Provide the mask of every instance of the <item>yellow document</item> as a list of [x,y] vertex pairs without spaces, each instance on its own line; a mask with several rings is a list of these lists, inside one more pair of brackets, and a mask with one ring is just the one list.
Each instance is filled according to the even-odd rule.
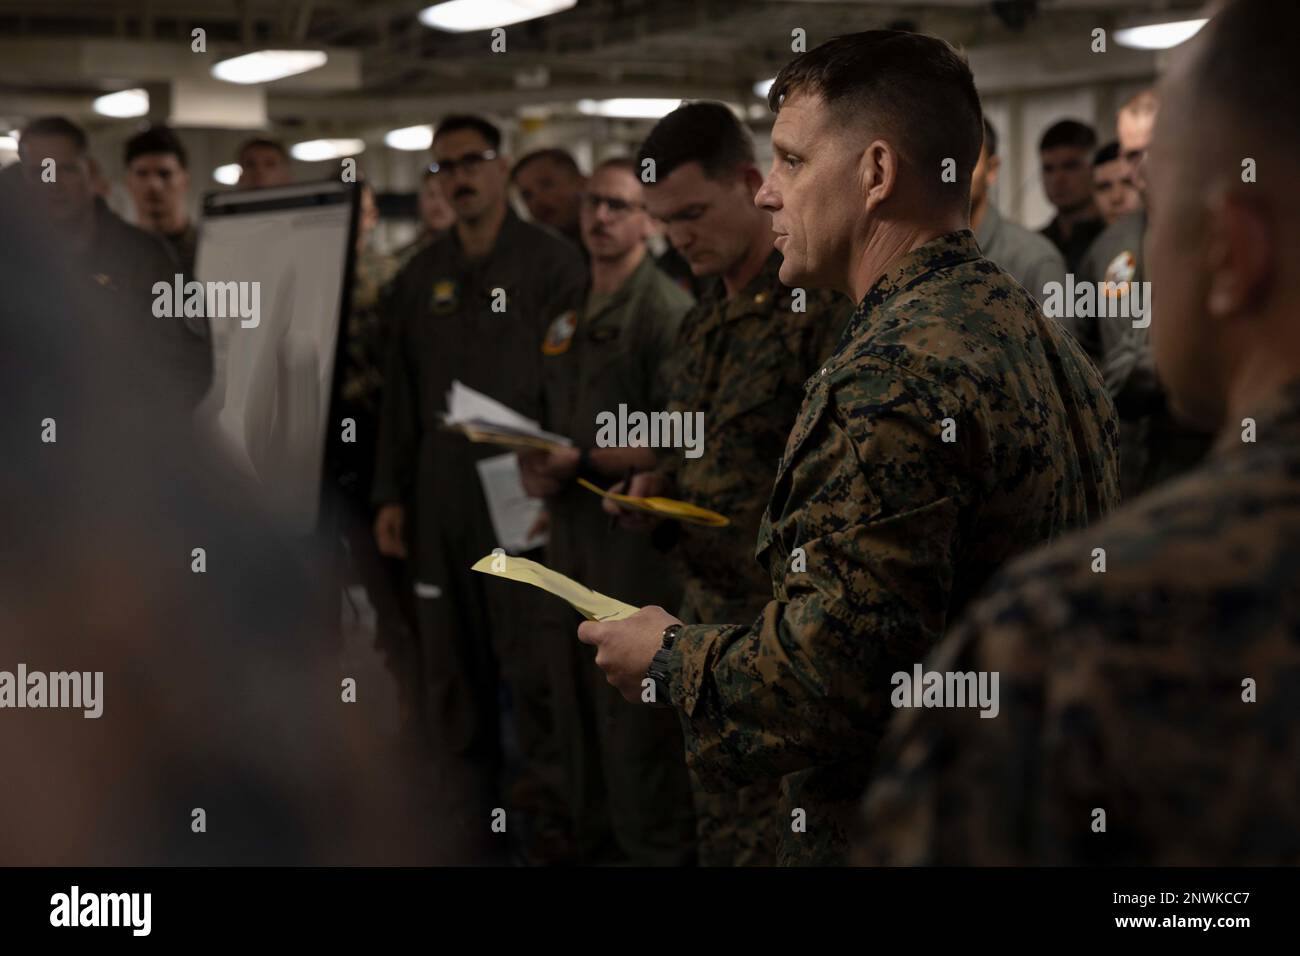
[[578,484],[603,497],[613,500],[624,507],[687,523],[715,527],[722,527],[729,524],[729,518],[715,512],[689,503],[662,497],[637,497],[607,491],[585,479],[579,477]]
[[511,579],[537,587],[564,600],[588,620],[601,621],[621,620],[634,614],[640,609],[594,591],[565,576],[531,560],[503,554],[488,554],[471,566],[474,571]]

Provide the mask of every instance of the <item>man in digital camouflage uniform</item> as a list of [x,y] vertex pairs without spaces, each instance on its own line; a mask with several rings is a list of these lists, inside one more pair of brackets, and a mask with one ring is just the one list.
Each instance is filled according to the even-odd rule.
[[[578,636],[598,646],[597,662],[630,701],[639,701],[643,679],[684,716],[689,764],[708,783],[781,779],[781,863],[837,863],[847,860],[849,830],[890,710],[891,675],[921,659],[996,567],[1019,552],[1095,520],[1117,501],[1116,425],[1099,376],[1080,348],[1009,275],[981,256],[969,226],[969,184],[982,139],[980,103],[967,63],[944,41],[907,32],[873,31],[833,39],[789,63],[774,82],[773,168],[755,200],[772,212],[784,282],[843,289],[860,303],[837,350],[806,383],[804,399],[782,457],[758,538],[758,550],[771,575],[771,599],[752,622],[686,626],[660,608],[646,608],[622,622],[582,624]],[[958,172],[955,183],[942,181],[946,158]]]
[[[650,211],[664,223],[673,246],[687,259],[695,276],[712,277],[712,285],[683,322],[672,358],[664,367],[669,411],[703,415],[703,449],[699,457],[687,457],[682,449],[663,449],[658,469],[633,480],[633,494],[667,494],[725,515],[731,523],[723,528],[668,523],[655,529],[656,543],[675,554],[685,573],[681,618],[694,623],[718,623],[754,617],[770,597],[767,576],[754,558],[754,542],[780,454],[802,398],[802,383],[834,348],[850,311],[850,302],[833,293],[789,288],[778,277],[782,256],[773,250],[770,218],[752,200],[762,180],[748,135],[723,104],[697,103],[679,109],[657,124],[640,148],[639,162],[654,161],[655,181],[645,189]],[[703,865],[757,865],[773,863],[779,834],[775,782],[697,783],[700,854]]]

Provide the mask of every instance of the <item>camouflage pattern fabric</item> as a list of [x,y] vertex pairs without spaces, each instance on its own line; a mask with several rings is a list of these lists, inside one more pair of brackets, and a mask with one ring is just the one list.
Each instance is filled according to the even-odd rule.
[[[1000,715],[988,720],[969,710],[907,709],[892,726],[854,857],[858,862],[900,864],[1296,865],[1300,852],[1300,642],[1300,381],[1255,414],[1256,442],[1243,442],[1240,425],[1231,422],[1204,463],[1098,524],[1013,563],[926,665],[935,669],[999,671]],[[1254,683],[1255,702],[1247,702],[1247,678]],[[1098,548],[1105,556],[1105,572],[1097,572]]]
[[683,711],[689,766],[712,789],[760,779],[782,778],[780,863],[845,861],[849,827],[888,716],[891,673],[909,669],[937,643],[951,618],[1005,560],[1035,545],[1087,524],[1109,510],[1118,499],[1117,426],[1096,368],[1060,324],[1046,318],[1015,280],[982,257],[969,229],[939,237],[901,258],[867,293],[836,352],[806,384],[805,399],[787,444],[758,538],[758,553],[770,570],[772,597],[752,623],[684,627],[670,656],[670,699]]
[[[771,595],[766,571],[754,559],[754,543],[771,487],[771,479],[802,399],[802,382],[836,346],[851,310],[851,303],[834,293],[788,289],[779,281],[780,253],[773,252],[758,275],[729,301],[718,280],[684,320],[667,376],[668,409],[704,413],[704,448],[701,457],[687,460],[678,450],[665,459],[664,468],[676,496],[726,515],[732,524],[720,529],[680,525],[676,549],[684,568],[685,594],[679,616],[687,622],[721,622],[752,618]],[[711,794],[693,779],[702,865],[766,865],[775,861],[777,791],[774,780],[746,786],[731,784]]]

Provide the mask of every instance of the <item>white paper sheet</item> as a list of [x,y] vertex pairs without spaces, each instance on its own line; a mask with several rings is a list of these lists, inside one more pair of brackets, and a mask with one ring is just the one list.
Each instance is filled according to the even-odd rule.
[[516,457],[512,452],[478,461],[477,466],[494,531],[499,545],[509,553],[516,554],[544,545],[549,537],[542,533],[530,537],[528,533],[545,509],[541,500],[528,497],[522,486]]

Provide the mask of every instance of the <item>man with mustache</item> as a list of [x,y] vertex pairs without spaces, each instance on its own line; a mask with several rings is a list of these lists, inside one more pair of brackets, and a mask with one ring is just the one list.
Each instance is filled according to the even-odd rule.
[[[592,286],[584,309],[574,320],[558,319],[542,344],[548,429],[570,436],[578,444],[555,452],[520,455],[524,486],[531,495],[545,498],[551,524],[546,564],[595,590],[629,602],[676,605],[681,585],[662,569],[662,558],[645,537],[611,530],[596,498],[573,480],[583,476],[604,488],[619,481],[630,467],[653,468],[654,456],[649,448],[597,447],[597,416],[623,406],[642,412],[664,407],[660,370],[671,349],[680,322],[692,299],[657,267],[645,243],[652,227],[644,205],[644,189],[632,159],[614,159],[597,166],[581,199],[580,224],[591,264]],[[566,604],[550,600],[542,606],[553,668],[553,693],[580,862],[679,865],[694,862],[695,823],[679,725],[671,711],[627,708],[592,660],[591,651],[572,638],[580,619]]]
[[1095,367],[1064,329],[1045,316],[1018,282],[982,256],[969,226],[970,181],[982,141],[982,111],[969,66],[944,40],[902,31],[878,30],[839,37],[795,58],[778,75],[771,89],[773,165],[754,202],[771,212],[783,282],[840,289],[860,303],[837,349],[810,378],[776,472],[756,546],[770,577],[769,599],[753,618],[690,625],[654,606],[614,623],[583,623],[578,637],[598,647],[597,664],[636,707],[646,679],[683,720],[689,766],[711,787],[780,779],[781,862],[830,864],[847,859],[849,830],[891,707],[894,673],[911,671],[999,564],[1041,541],[1087,524],[1117,503],[1118,481],[1114,414]]
[[[424,724],[441,779],[459,778],[471,792],[454,819],[468,837],[471,857],[490,852],[492,809],[502,805],[498,788],[502,762],[498,710],[498,669],[504,670],[513,689],[523,761],[558,775],[558,757],[535,757],[551,746],[543,661],[536,660],[536,643],[516,620],[531,595],[517,594],[512,584],[470,571],[471,564],[498,547],[475,463],[502,452],[439,429],[451,382],[456,379],[533,419],[542,419],[541,342],[555,319],[581,307],[588,276],[580,253],[570,243],[517,217],[507,203],[508,168],[498,129],[480,116],[460,115],[444,118],[434,136],[432,171],[456,213],[455,227],[416,254],[393,282],[395,328],[383,398],[379,446],[372,501],[379,508],[374,527],[381,554],[409,558],[415,583]],[[559,785],[529,778],[535,804]]]

